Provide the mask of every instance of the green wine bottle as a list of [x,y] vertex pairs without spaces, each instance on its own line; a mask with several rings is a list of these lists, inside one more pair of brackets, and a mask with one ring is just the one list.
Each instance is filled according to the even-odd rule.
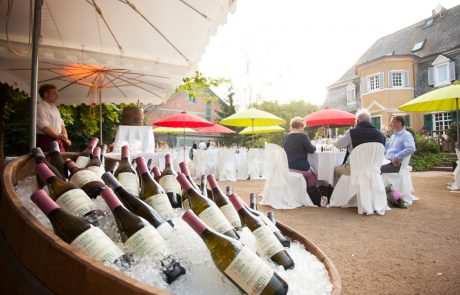
[[202,239],[209,250],[214,263],[221,273],[228,277],[234,284],[243,290],[246,294],[283,295],[288,293],[288,285],[275,271],[253,252],[238,241],[221,234],[211,229],[199,218],[191,210],[187,210],[182,217],[190,226]]
[[218,232],[228,236],[235,239],[240,239],[237,233],[229,222],[224,215],[213,201],[201,195],[199,191],[194,189],[182,173],[179,173],[177,179],[181,185],[183,189],[187,192],[190,202],[191,208],[195,214],[196,214],[210,227]]
[[159,182],[161,186],[165,191],[173,208],[181,208],[182,205],[181,200],[181,187],[176,179],[177,174],[174,169],[172,163],[172,156],[169,154],[165,154],[165,167],[162,172]]
[[86,169],[92,171],[99,179],[105,172],[105,170],[103,166],[100,158],[101,148],[99,147],[95,147],[93,150],[92,156],[90,161],[86,168]]
[[120,182],[125,189],[132,194],[138,197],[140,188],[139,183],[139,179],[137,173],[130,163],[130,156],[129,147],[126,145],[122,147],[121,159],[120,163],[114,175]]
[[229,198],[236,210],[237,210],[243,224],[249,228],[255,237],[256,241],[257,253],[260,255],[270,259],[277,264],[282,266],[286,269],[294,268],[295,264],[290,256],[283,246],[275,236],[269,226],[264,223],[261,219],[254,215],[247,209],[245,205],[236,194],[232,194]]
[[105,186],[105,185],[99,177],[97,177],[95,173],[85,168],[79,168],[76,163],[69,159],[65,159],[65,164],[70,173],[69,182],[80,188],[90,197],[94,199],[99,195],[101,191]]
[[76,162],[77,167],[82,168],[87,168],[85,167],[89,164],[91,155],[94,148],[96,147],[99,140],[98,138],[94,137],[92,137],[88,145],[84,150],[80,152]]

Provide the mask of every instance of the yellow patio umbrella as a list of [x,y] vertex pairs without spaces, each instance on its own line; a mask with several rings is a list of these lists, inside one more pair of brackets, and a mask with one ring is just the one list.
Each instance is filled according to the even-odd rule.
[[459,147],[460,138],[459,133],[460,133],[459,124],[459,107],[460,89],[460,85],[451,85],[446,87],[445,87],[431,91],[420,96],[410,101],[399,107],[400,110],[408,112],[423,112],[446,111],[456,111],[457,133],[457,147]]
[[[224,119],[219,122],[220,124],[229,126],[246,127],[250,126],[253,131],[255,126],[271,126],[285,124],[286,122],[285,120],[267,112],[253,108],[251,108],[238,112]],[[254,137],[252,141],[254,147]]]
[[190,133],[197,132],[193,129],[189,128],[183,128],[165,127],[156,127],[158,128],[154,128],[153,131],[155,133]]
[[238,133],[241,134],[255,134],[268,133],[283,132],[285,129],[279,126],[259,126],[255,127],[247,127],[240,132]]

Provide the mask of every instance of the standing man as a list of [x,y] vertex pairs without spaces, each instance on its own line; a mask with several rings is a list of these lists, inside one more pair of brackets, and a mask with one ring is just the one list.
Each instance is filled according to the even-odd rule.
[[402,160],[406,157],[412,154],[416,151],[415,142],[412,134],[405,129],[405,121],[404,116],[392,116],[390,123],[390,127],[394,132],[385,146],[386,153],[385,158],[391,162],[385,165],[381,166],[381,173],[395,173],[399,172]]
[[48,151],[51,141],[57,141],[62,152],[71,145],[71,141],[69,140],[65,126],[58,109],[55,104],[59,96],[56,86],[51,84],[44,84],[39,89],[39,94],[42,99],[38,104],[37,109],[37,146],[41,148],[44,151]]
[[378,142],[385,146],[385,136],[371,124],[371,116],[369,112],[364,109],[359,109],[356,114],[356,125],[352,128],[346,131],[342,137],[336,142],[335,146],[340,149],[347,148],[347,152],[344,160],[344,164],[335,168],[334,172],[335,182],[337,182],[342,175],[350,175],[350,168],[348,156],[352,149],[356,147],[361,144],[371,142]]

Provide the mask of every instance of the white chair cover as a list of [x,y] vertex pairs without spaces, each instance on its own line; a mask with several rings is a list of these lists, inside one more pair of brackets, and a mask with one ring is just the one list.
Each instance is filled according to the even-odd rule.
[[207,175],[208,174],[207,167],[207,150],[195,149],[193,152],[193,163],[192,168],[193,166],[192,176],[193,178],[198,179],[203,175]]
[[265,150],[263,149],[258,149],[258,161],[259,175],[261,179],[265,179],[266,175],[264,174],[266,173],[265,168]]
[[447,188],[450,190],[460,190],[460,169],[459,165],[460,161],[460,152],[456,147],[457,161],[457,165],[453,173],[454,177],[454,182],[448,184]]
[[214,175],[218,180],[218,172],[219,158],[218,149],[214,148],[206,150],[207,157],[206,161],[207,167],[207,175]]
[[[353,149],[350,155],[350,161],[351,175],[347,177],[342,176],[339,180],[332,194],[330,202],[330,206],[344,206],[344,207],[357,205],[359,214],[365,213],[369,215],[377,211],[377,214],[384,215],[385,211],[389,209],[386,196],[384,183],[380,174],[380,167],[384,157],[384,148],[382,144],[373,142],[362,144]],[[351,199],[357,197],[356,203]]]
[[246,180],[249,178],[248,163],[248,152],[246,148],[240,148],[238,149],[237,158],[237,178],[240,180]]
[[397,173],[383,173],[382,176],[385,187],[390,184],[397,190],[403,194],[405,200],[408,204],[412,204],[412,202],[420,199],[413,195],[414,190],[411,178],[410,172],[412,171],[412,167],[408,165],[410,160],[411,155],[405,157],[401,163],[400,171]]
[[249,176],[251,180],[256,179],[260,179],[261,172],[259,166],[259,150],[255,148],[250,148],[247,155],[248,169]]
[[219,151],[219,180],[222,181],[228,180],[232,181],[236,181],[237,179],[236,174],[236,168],[234,160],[234,150],[225,148],[220,150]]
[[274,144],[266,144],[265,149],[266,159],[270,159],[266,163],[266,178],[261,200],[259,204],[268,205],[276,209],[291,209],[302,206],[315,206],[308,195],[306,189],[306,182],[304,177],[300,173],[290,172],[288,166],[287,156],[283,148]]
[[155,148],[155,143],[153,131],[152,126],[132,126],[120,125],[118,128],[114,143],[114,152],[121,152],[121,147],[127,143],[130,147],[132,153],[139,153],[143,152],[145,153],[149,152],[153,152]]

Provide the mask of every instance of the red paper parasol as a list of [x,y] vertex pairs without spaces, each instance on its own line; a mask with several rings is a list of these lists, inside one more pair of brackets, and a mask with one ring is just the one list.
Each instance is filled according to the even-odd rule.
[[202,128],[198,130],[198,133],[221,133],[219,134],[228,133],[234,133],[236,132],[232,130],[219,124],[214,124],[213,126],[207,127]]
[[173,115],[153,123],[153,125],[158,126],[166,127],[185,128],[197,128],[213,126],[214,124],[204,119],[192,114],[189,114],[184,111],[179,114]]
[[312,113],[304,117],[305,122],[308,127],[312,126],[327,125],[341,125],[345,126],[350,125],[354,125],[356,122],[356,117],[354,114],[344,111],[336,109],[325,108],[325,109]]

